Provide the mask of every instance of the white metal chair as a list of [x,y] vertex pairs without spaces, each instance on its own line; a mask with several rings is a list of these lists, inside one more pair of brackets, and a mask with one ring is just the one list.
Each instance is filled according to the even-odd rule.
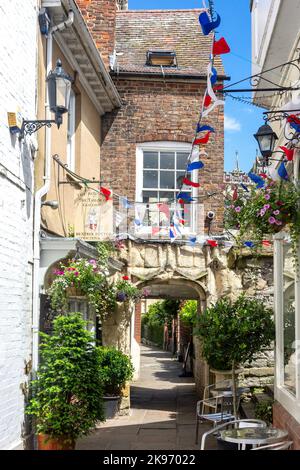
[[[229,426],[233,426],[237,428],[248,427],[260,427],[264,428],[268,426],[267,425],[264,421],[256,419],[234,419],[232,420],[224,423],[220,425],[213,428],[202,435],[201,442],[200,450],[204,450],[207,437],[212,434],[219,434],[219,431],[223,430],[229,427]],[[198,437],[197,440],[198,442]]]
[[258,450],[290,450],[293,444],[293,441],[282,441],[280,442],[279,442],[272,444],[265,445],[253,448],[251,450],[257,451]]
[[[233,413],[233,394],[230,395],[218,395],[214,397],[208,398],[202,400],[197,402],[196,413],[196,436],[195,440],[196,444],[198,443],[199,429],[199,423],[209,422],[213,424],[215,430],[216,425],[230,421],[236,420],[237,418]],[[213,411],[209,413],[205,413],[204,411],[207,406]],[[239,407],[239,402],[241,398],[237,397],[237,410]]]

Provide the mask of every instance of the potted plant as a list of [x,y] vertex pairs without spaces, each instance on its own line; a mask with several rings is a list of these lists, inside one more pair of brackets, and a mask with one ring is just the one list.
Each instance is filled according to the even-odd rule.
[[123,278],[127,278],[127,276],[124,276],[116,285],[116,298],[118,302],[122,302],[131,300],[135,302],[138,302],[141,298],[143,296],[143,292],[133,285],[126,279],[125,279]]
[[[236,368],[247,361],[251,362],[256,353],[269,346],[274,338],[275,330],[274,323],[272,317],[273,313],[271,309],[266,306],[264,302],[254,298],[250,298],[242,294],[234,302],[225,297],[217,301],[215,305],[207,308],[199,318],[197,334],[202,339],[203,354],[208,363],[211,368],[223,371],[230,369],[232,378],[234,396],[236,397]],[[234,400],[234,414],[237,415],[236,404],[236,400]]]
[[86,322],[82,320],[81,313],[72,313],[68,315],[56,317],[53,322],[53,332],[51,336],[41,333],[41,340],[40,350],[41,364],[37,374],[37,378],[32,384],[32,397],[29,402],[26,412],[35,418],[38,437],[38,450],[67,450],[74,449],[77,438],[87,434],[94,428],[96,422],[104,420],[103,405],[103,390],[99,367],[97,349],[93,344],[93,337],[86,329]]
[[105,410],[105,416],[107,419],[112,418],[117,414],[119,406],[122,390],[125,386],[126,382],[132,379],[134,370],[130,359],[128,356],[114,348],[110,347],[97,347],[98,355],[98,360],[101,379],[104,389],[104,397],[103,395]]

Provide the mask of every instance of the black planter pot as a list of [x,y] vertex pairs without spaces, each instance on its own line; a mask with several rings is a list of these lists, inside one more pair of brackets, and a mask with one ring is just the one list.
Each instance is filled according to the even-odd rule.
[[108,419],[113,419],[117,414],[119,410],[120,396],[104,396],[103,398],[104,402],[104,406],[105,418]]

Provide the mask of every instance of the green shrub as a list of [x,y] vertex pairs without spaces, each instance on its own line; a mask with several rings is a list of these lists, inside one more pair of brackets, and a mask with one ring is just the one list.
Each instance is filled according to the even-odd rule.
[[179,314],[180,318],[185,325],[190,326],[192,327],[196,325],[197,319],[198,305],[196,300],[189,300],[185,302],[184,303],[179,312]]
[[134,370],[130,358],[126,355],[114,348],[104,347],[97,348],[98,362],[100,369],[100,375],[104,388],[104,395],[109,396],[117,396],[121,394],[121,390],[125,385],[127,381],[132,379]]
[[206,309],[199,318],[197,335],[202,339],[203,354],[211,368],[222,370],[227,370],[232,368],[232,364],[239,365],[252,360],[254,355],[270,345],[275,336],[275,329],[272,317],[272,310],[266,307],[263,301],[241,295],[236,301],[232,302],[227,298],[220,299],[216,304]]
[[270,426],[273,422],[273,400],[266,400],[256,404],[255,409],[255,417],[256,419],[260,419],[264,421]]
[[72,313],[66,316],[59,316],[54,319],[52,336],[41,333],[42,340],[40,345],[41,363],[37,375],[37,380],[32,383],[32,397],[27,408],[26,412],[36,418],[36,428],[38,433],[46,434],[54,438],[65,437],[72,440],[89,433],[97,421],[104,419],[103,412],[103,390],[96,348],[93,345],[93,337],[86,329],[86,322],[82,320],[81,313]]

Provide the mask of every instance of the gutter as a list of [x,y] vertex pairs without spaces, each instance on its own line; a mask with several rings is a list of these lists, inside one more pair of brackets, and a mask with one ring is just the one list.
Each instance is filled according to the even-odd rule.
[[[41,206],[42,198],[50,191],[51,173],[51,127],[46,127],[45,134],[45,168],[44,185],[35,193],[34,208],[33,248],[33,292],[32,321],[32,366],[33,374],[37,372],[39,355],[38,351],[39,341],[40,304],[40,281],[39,277],[40,265],[40,238],[41,216]],[[53,34],[58,31],[61,31],[71,26],[74,20],[74,13],[70,9],[67,19],[61,23],[52,27],[47,38],[46,53],[46,77],[52,69],[53,41]],[[49,106],[48,92],[47,94],[47,101],[45,105],[45,120],[51,120],[51,114]]]
[[[163,74],[159,73],[141,72],[132,72],[126,71],[122,72],[118,71],[120,72],[111,72],[111,75],[115,77],[120,77],[118,76],[127,77],[142,77],[161,78],[162,76],[165,78],[187,79],[196,80],[207,81],[207,75],[203,75],[181,74],[176,74],[172,73],[172,74],[165,72],[165,70]],[[227,81],[231,80],[231,77],[224,75],[220,75],[222,76],[218,76],[218,80]]]
[[96,46],[94,41],[90,33],[87,28],[85,21],[80,12],[77,5],[74,0],[68,0],[68,6],[72,8],[74,13],[74,19],[80,27],[80,31],[82,39],[86,45],[91,55],[99,69],[100,74],[105,88],[113,105],[116,107],[122,107],[122,102],[119,94],[110,75],[105,66],[100,53]]

